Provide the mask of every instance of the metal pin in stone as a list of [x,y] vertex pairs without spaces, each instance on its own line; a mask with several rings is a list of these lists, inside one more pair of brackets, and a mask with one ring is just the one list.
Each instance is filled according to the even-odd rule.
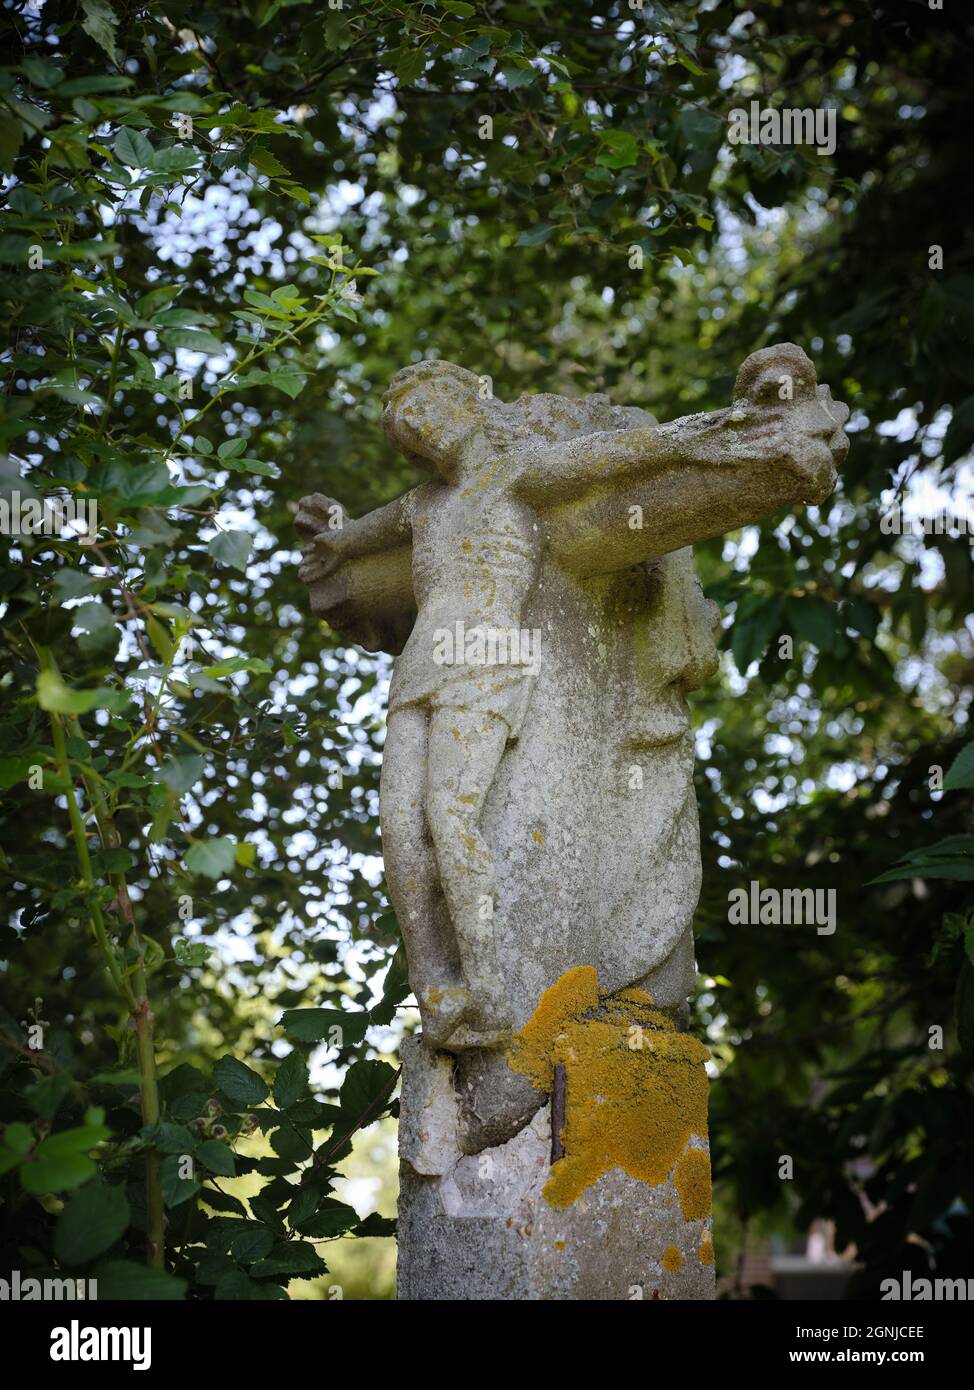
[[564,1064],[558,1063],[553,1067],[553,1085],[551,1099],[551,1165],[564,1156],[565,1150],[562,1142],[561,1133],[566,1118],[566,1074]]

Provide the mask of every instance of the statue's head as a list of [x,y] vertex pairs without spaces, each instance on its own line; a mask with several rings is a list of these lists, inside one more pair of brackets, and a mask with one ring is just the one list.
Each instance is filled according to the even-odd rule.
[[455,481],[467,460],[477,455],[476,444],[485,443],[488,454],[511,446],[516,440],[516,420],[511,408],[492,398],[483,378],[455,364],[439,360],[427,360],[402,369],[393,378],[383,397],[383,425],[388,439],[410,461],[424,468],[434,467],[447,481]]
[[450,483],[463,473],[464,465],[497,455],[530,438],[551,442],[579,437],[597,430],[615,430],[655,424],[655,417],[639,409],[615,406],[605,395],[570,398],[546,393],[522,396],[514,403],[505,403],[492,396],[488,380],[452,363],[432,358],[397,371],[383,397],[383,423],[388,440],[411,462],[424,468],[433,468]]

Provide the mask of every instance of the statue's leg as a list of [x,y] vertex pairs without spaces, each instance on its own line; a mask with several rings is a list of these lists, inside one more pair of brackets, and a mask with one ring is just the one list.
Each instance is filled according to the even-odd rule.
[[470,1001],[463,984],[447,906],[439,886],[439,869],[427,826],[426,803],[426,768],[429,714],[421,707],[405,707],[389,714],[381,771],[380,796],[380,818],[386,879],[405,944],[411,987],[419,1002],[425,1039],[434,1047],[443,1043],[458,1026]]
[[509,1002],[498,970],[493,921],[497,906],[495,867],[493,857],[480,829],[480,817],[511,730],[501,717],[474,710],[445,707],[431,713],[428,759],[428,795],[429,823],[444,892],[453,924],[463,977],[472,1001],[468,1021],[475,1030],[498,1033],[512,1024]]

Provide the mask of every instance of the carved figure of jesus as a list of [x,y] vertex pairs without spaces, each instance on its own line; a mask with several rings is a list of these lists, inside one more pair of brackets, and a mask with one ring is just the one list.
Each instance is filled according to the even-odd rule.
[[425,361],[398,372],[384,398],[384,426],[390,442],[434,476],[430,481],[357,521],[321,493],[302,500],[296,524],[307,545],[301,575],[333,626],[370,646],[400,651],[391,684],[380,801],[387,879],[406,945],[411,980],[429,1045],[450,1050],[494,1045],[511,1025],[510,989],[497,964],[498,899],[495,858],[482,830],[484,806],[507,748],[517,740],[530,708],[542,649],[530,663],[501,659],[471,660],[464,641],[444,660],[447,634],[519,633],[543,563],[548,558],[579,579],[633,567],[757,519],[787,502],[819,502],[829,493],[848,444],[840,428],[849,412],[816,383],[813,366],[801,350],[788,343],[754,353],[741,367],[731,408],[660,425],[644,412],[603,405],[612,429],[580,431],[567,439],[546,427],[545,403],[561,398],[527,397],[510,405],[484,396],[480,377],[446,362]]

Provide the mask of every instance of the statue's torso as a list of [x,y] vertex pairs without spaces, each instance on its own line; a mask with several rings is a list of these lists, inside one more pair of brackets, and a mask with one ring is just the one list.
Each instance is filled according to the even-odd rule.
[[[390,710],[414,703],[446,704],[487,709],[498,705],[502,715],[511,690],[530,680],[532,672],[521,664],[487,667],[470,660],[474,637],[483,632],[521,633],[526,604],[536,581],[542,552],[542,531],[530,508],[510,496],[499,467],[485,470],[468,483],[457,486],[430,483],[416,490],[413,505],[413,588],[418,612],[411,634],[397,662],[390,691]],[[449,638],[451,659],[444,661],[444,636]],[[521,709],[525,700],[519,695],[514,703]]]

